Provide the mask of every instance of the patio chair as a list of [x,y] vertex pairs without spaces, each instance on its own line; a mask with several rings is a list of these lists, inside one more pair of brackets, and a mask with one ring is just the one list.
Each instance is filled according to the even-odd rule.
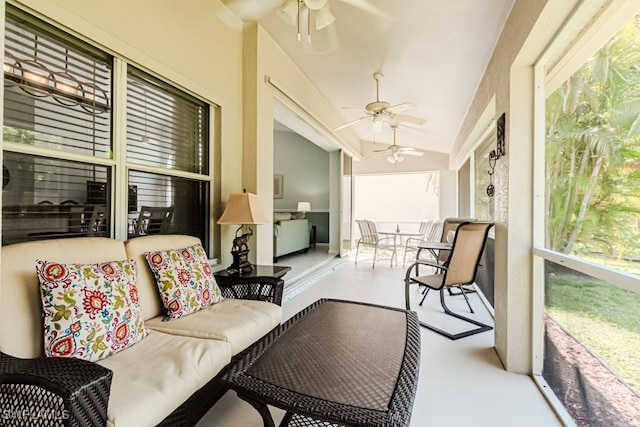
[[135,223],[134,232],[132,237],[153,234],[167,234],[169,233],[173,216],[174,206],[164,207],[152,207],[142,206],[140,212],[138,219]]
[[375,222],[368,220],[356,220],[360,231],[361,236],[357,243],[355,265],[357,265],[359,251],[361,246],[366,247],[370,247],[374,249],[373,263],[372,268],[375,268],[375,264],[377,259],[378,250],[392,250],[391,261],[391,265],[393,265],[393,260],[396,255],[394,241],[392,237],[386,237],[382,238],[379,236]]
[[405,266],[408,251],[416,253],[416,258],[418,254],[418,245],[423,242],[439,241],[442,235],[443,221],[436,220],[422,221],[419,229],[420,237],[410,237],[406,239],[403,257],[403,266]]
[[[454,340],[494,329],[490,326],[453,312],[447,306],[444,299],[444,290],[454,286],[470,285],[474,283],[478,267],[484,248],[489,230],[494,224],[487,222],[465,222],[458,225],[449,256],[446,262],[442,264],[434,261],[418,260],[408,268],[405,277],[405,294],[406,308],[411,310],[409,286],[414,283],[428,287],[420,305],[431,289],[440,291],[440,302],[446,314],[475,325],[473,329],[454,334],[420,321],[420,325]],[[436,268],[435,273],[421,276],[417,274],[417,268],[422,265]]]

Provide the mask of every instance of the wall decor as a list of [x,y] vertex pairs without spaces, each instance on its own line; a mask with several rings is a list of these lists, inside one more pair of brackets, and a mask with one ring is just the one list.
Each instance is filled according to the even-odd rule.
[[275,176],[274,174],[274,187],[273,198],[276,199],[282,199],[283,197],[283,175],[276,174]]
[[489,154],[489,168],[488,173],[490,178],[490,182],[487,188],[486,192],[489,197],[493,197],[495,193],[495,189],[493,181],[495,170],[496,161],[501,157],[505,155],[505,143],[504,139],[505,135],[505,126],[506,118],[504,112],[499,118],[496,125],[496,139],[497,145],[495,150],[491,150]]

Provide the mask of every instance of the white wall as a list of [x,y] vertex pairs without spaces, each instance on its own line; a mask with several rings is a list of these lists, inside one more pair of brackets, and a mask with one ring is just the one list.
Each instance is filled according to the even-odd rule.
[[353,162],[353,175],[419,172],[425,172],[436,171],[440,172],[440,196],[439,219],[455,216],[457,215],[457,174],[453,171],[449,170],[449,155],[444,153],[432,152],[426,152],[422,157],[404,155],[405,160],[400,163],[392,164],[386,160],[386,156],[379,156],[372,158],[367,158],[373,154],[375,150],[385,149],[386,145],[378,144],[374,144],[370,142],[361,142],[362,148],[363,160]]

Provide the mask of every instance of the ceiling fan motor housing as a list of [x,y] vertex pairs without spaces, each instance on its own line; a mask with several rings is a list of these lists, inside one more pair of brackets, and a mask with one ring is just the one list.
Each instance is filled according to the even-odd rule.
[[373,112],[376,114],[382,113],[386,109],[390,107],[390,105],[388,102],[380,101],[376,101],[370,103],[365,106],[365,110]]

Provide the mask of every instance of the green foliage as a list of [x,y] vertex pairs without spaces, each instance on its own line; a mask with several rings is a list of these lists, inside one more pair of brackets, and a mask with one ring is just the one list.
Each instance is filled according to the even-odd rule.
[[637,17],[624,27],[581,68],[546,99],[546,194],[547,222],[546,246],[554,250],[575,255],[591,253],[601,253],[619,257],[640,257],[640,138],[640,43],[640,18]]

